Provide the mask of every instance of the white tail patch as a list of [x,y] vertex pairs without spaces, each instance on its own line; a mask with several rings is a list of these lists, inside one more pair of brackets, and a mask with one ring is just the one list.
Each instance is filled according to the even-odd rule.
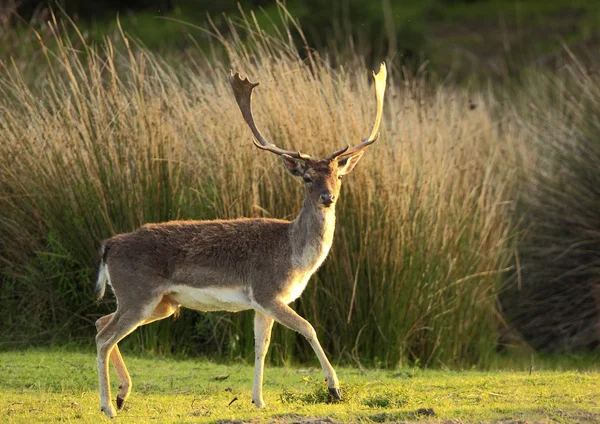
[[98,276],[95,289],[96,297],[97,300],[101,300],[104,296],[106,288],[106,284],[111,284],[109,271],[108,266],[104,261],[100,265]]

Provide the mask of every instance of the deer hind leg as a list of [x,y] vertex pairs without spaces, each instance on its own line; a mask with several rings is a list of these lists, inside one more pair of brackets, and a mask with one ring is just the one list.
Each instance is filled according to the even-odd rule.
[[120,304],[119,307],[110,320],[96,335],[97,357],[98,376],[99,380],[100,402],[101,410],[110,418],[114,417],[116,414],[111,404],[110,399],[109,363],[108,361],[111,354],[118,341],[137,328],[143,319],[142,313],[134,314],[130,311],[125,312],[121,312]]
[[[118,410],[122,408],[124,403],[131,391],[131,379],[129,373],[121,355],[118,345],[115,345],[110,354],[110,359],[116,371],[119,382],[119,393],[116,400]],[[99,332],[106,326],[115,314],[113,313],[100,318],[96,322],[96,326]]]
[[[114,366],[119,380],[119,393],[116,399],[117,409],[119,410],[123,408],[125,402],[131,393],[132,385],[132,381],[117,344],[115,344],[110,354],[110,359]],[[164,297],[153,310],[149,317],[144,320],[140,325],[144,325],[154,321],[166,318],[174,314],[178,309],[178,305],[169,299]],[[115,312],[100,318],[96,322],[96,326],[99,332],[104,329],[115,315]],[[110,399],[110,392],[107,397]]]
[[270,344],[271,332],[274,320],[270,317],[256,310],[254,323],[255,343],[255,370],[252,397],[252,401],[257,408],[263,408],[265,405],[262,395],[263,374],[265,358]]
[[162,298],[157,298],[144,301],[144,299],[138,299],[135,304],[126,304],[121,302],[118,307],[112,318],[96,335],[96,347],[98,354],[97,360],[98,366],[98,376],[100,391],[100,409],[110,418],[114,417],[116,414],[110,402],[110,381],[108,371],[108,362],[109,356],[114,349],[118,342],[148,320],[154,321],[156,318],[152,319],[153,312],[162,300]]
[[311,324],[299,315],[291,308],[286,304],[278,301],[274,301],[266,305],[261,307],[260,310],[282,324],[291,329],[296,331],[304,336],[309,342],[320,362],[331,395],[335,398],[341,400],[341,396],[339,388],[339,382],[335,371],[329,361],[319,342],[315,331]]

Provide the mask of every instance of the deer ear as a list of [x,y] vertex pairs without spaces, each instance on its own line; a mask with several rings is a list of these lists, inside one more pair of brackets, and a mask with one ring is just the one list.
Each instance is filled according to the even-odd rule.
[[362,157],[365,151],[360,151],[352,155],[338,159],[338,167],[340,175],[345,175],[351,172]]
[[281,156],[283,163],[285,167],[291,174],[295,176],[302,177],[306,170],[306,165],[304,161],[305,160],[297,159],[283,153]]

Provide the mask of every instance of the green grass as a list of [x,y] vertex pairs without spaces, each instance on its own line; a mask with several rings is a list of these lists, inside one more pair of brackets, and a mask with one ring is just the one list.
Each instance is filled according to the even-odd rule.
[[[549,368],[542,371],[503,371],[487,372],[465,371],[432,371],[408,368],[389,371],[346,368],[338,369],[345,401],[330,402],[320,371],[313,368],[267,367],[265,375],[265,399],[268,409],[258,412],[251,403],[252,366],[243,362],[224,365],[201,360],[178,360],[162,358],[142,358],[125,355],[133,380],[133,392],[119,419],[129,422],[214,422],[223,420],[298,421],[318,417],[329,417],[336,421],[432,421],[452,419],[462,422],[506,420],[510,419],[567,422],[600,422],[600,376],[598,366],[589,361],[587,370],[571,371],[554,371],[558,363],[550,361],[544,362]],[[0,353],[0,410],[9,422],[100,422],[104,420],[99,408],[94,354],[53,350],[31,350]],[[113,372],[112,383],[116,388],[116,377]]]

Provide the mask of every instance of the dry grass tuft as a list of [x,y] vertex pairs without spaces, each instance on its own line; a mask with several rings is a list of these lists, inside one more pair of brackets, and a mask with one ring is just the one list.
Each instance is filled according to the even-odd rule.
[[[73,42],[55,25],[52,50],[41,39],[39,48],[47,58],[34,81],[26,79],[17,66],[3,61],[0,90],[0,250],[7,288],[1,304],[18,309],[2,318],[7,338],[18,330],[36,334],[34,340],[92,338],[94,317],[112,306],[93,304],[92,283],[100,240],[148,222],[190,218],[206,219],[263,216],[293,219],[302,202],[301,187],[284,173],[276,158],[254,148],[226,80],[228,66],[261,83],[255,94],[257,122],[278,145],[321,156],[368,135],[376,107],[366,65],[332,69],[321,56],[299,57],[287,33],[271,38],[253,23],[251,14],[225,34],[214,33],[226,59],[197,57],[175,68],[124,38],[126,48],[119,48],[108,38],[103,46],[90,47],[76,37]],[[413,360],[425,365],[456,365],[485,364],[495,350],[499,321],[496,311],[498,281],[509,268],[511,238],[514,233],[510,209],[514,191],[518,139],[501,132],[485,97],[441,86],[433,88],[418,80],[398,81],[398,72],[391,71],[381,136],[346,183],[338,209],[339,223],[331,256],[295,307],[315,325],[331,357],[391,366]],[[226,356],[249,355],[252,348],[251,315],[185,314],[178,324],[161,323],[136,335],[149,348],[215,352]],[[307,343],[291,343],[297,336],[276,330],[274,357],[312,358]]]

